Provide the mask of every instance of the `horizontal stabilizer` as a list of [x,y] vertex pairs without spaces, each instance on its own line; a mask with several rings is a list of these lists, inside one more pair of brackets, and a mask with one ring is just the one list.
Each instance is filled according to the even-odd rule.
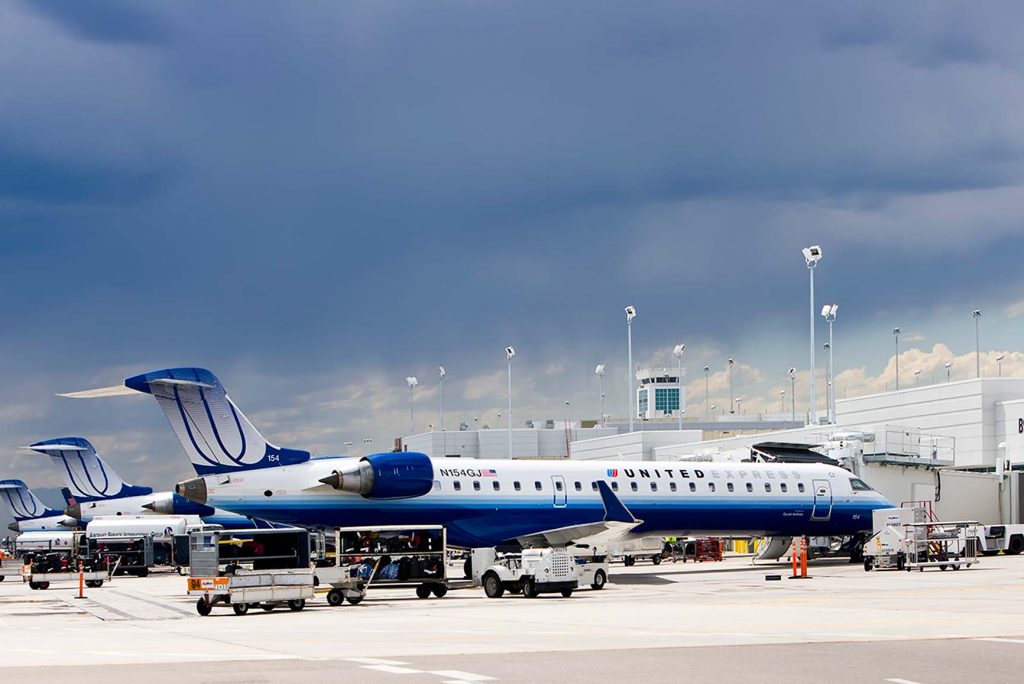
[[114,386],[64,393],[58,393],[57,396],[68,398],[84,399],[93,398],[99,398],[124,395],[137,395],[137,391],[122,384]]

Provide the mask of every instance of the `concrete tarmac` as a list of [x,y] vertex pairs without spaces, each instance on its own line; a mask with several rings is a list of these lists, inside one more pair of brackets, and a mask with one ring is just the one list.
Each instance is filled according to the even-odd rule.
[[570,676],[595,681],[619,681],[640,676],[650,681],[821,681],[890,681],[894,682],[1009,681],[1024,667],[1024,557],[997,557],[963,571],[868,571],[840,560],[811,563],[812,580],[765,581],[768,574],[789,574],[784,564],[753,566],[748,557],[729,557],[724,563],[613,566],[611,584],[602,591],[580,590],[567,600],[559,596],[486,598],[480,589],[455,590],[442,599],[417,599],[411,589],[381,589],[357,606],[330,608],[320,596],[302,612],[257,610],[241,617],[220,606],[208,617],[198,617],[181,577],[166,572],[145,578],[118,578],[77,601],[73,586],[36,591],[11,580],[0,583],[0,662],[28,681],[109,681],[112,672],[154,683],[187,678],[202,681],[313,681],[350,675],[358,681],[556,681]]

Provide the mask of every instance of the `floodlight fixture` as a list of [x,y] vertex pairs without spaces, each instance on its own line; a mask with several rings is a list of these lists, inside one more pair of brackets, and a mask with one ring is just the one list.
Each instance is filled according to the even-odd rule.
[[439,377],[443,379],[446,375],[446,371],[444,367],[439,365],[438,369]]
[[814,264],[822,258],[822,250],[820,245],[813,245],[802,249],[802,252],[808,267],[813,268],[812,264]]
[[683,354],[686,344],[676,344],[673,350],[673,356],[680,358]]
[[516,355],[516,351],[514,347],[510,346],[505,348],[507,359],[510,360]]
[[594,373],[598,376],[603,377],[605,373],[605,364],[598,364],[595,369]]
[[627,319],[627,323],[631,322],[636,316],[636,308],[632,305],[628,305],[630,306],[625,307],[625,311]]
[[418,384],[418,379],[414,376],[406,377],[406,382],[410,388],[416,387]]

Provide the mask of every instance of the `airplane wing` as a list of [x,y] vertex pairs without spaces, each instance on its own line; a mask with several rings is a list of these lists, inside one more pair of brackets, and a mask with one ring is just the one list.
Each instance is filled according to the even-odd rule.
[[569,544],[582,542],[590,544],[605,543],[625,535],[644,521],[635,518],[629,510],[608,486],[604,481],[597,482],[605,512],[603,520],[548,530],[517,537],[517,541],[525,548],[536,546],[564,546]]

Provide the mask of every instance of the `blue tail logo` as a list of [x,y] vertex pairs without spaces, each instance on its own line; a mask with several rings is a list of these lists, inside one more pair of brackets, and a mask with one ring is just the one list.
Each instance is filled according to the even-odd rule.
[[310,452],[277,447],[266,440],[229,398],[219,379],[209,370],[198,368],[177,368],[151,372],[125,379],[125,386],[154,396],[165,413],[182,446],[198,474],[202,475],[301,463],[309,459]]
[[27,448],[48,455],[64,475],[68,490],[72,497],[82,502],[103,499],[119,498],[152,494],[152,488],[127,484],[98,454],[92,444],[86,439],[79,437],[64,437],[34,443]]
[[0,494],[7,503],[11,510],[14,518],[18,521],[47,517],[60,514],[59,512],[45,506],[23,481],[15,479],[0,480]]

